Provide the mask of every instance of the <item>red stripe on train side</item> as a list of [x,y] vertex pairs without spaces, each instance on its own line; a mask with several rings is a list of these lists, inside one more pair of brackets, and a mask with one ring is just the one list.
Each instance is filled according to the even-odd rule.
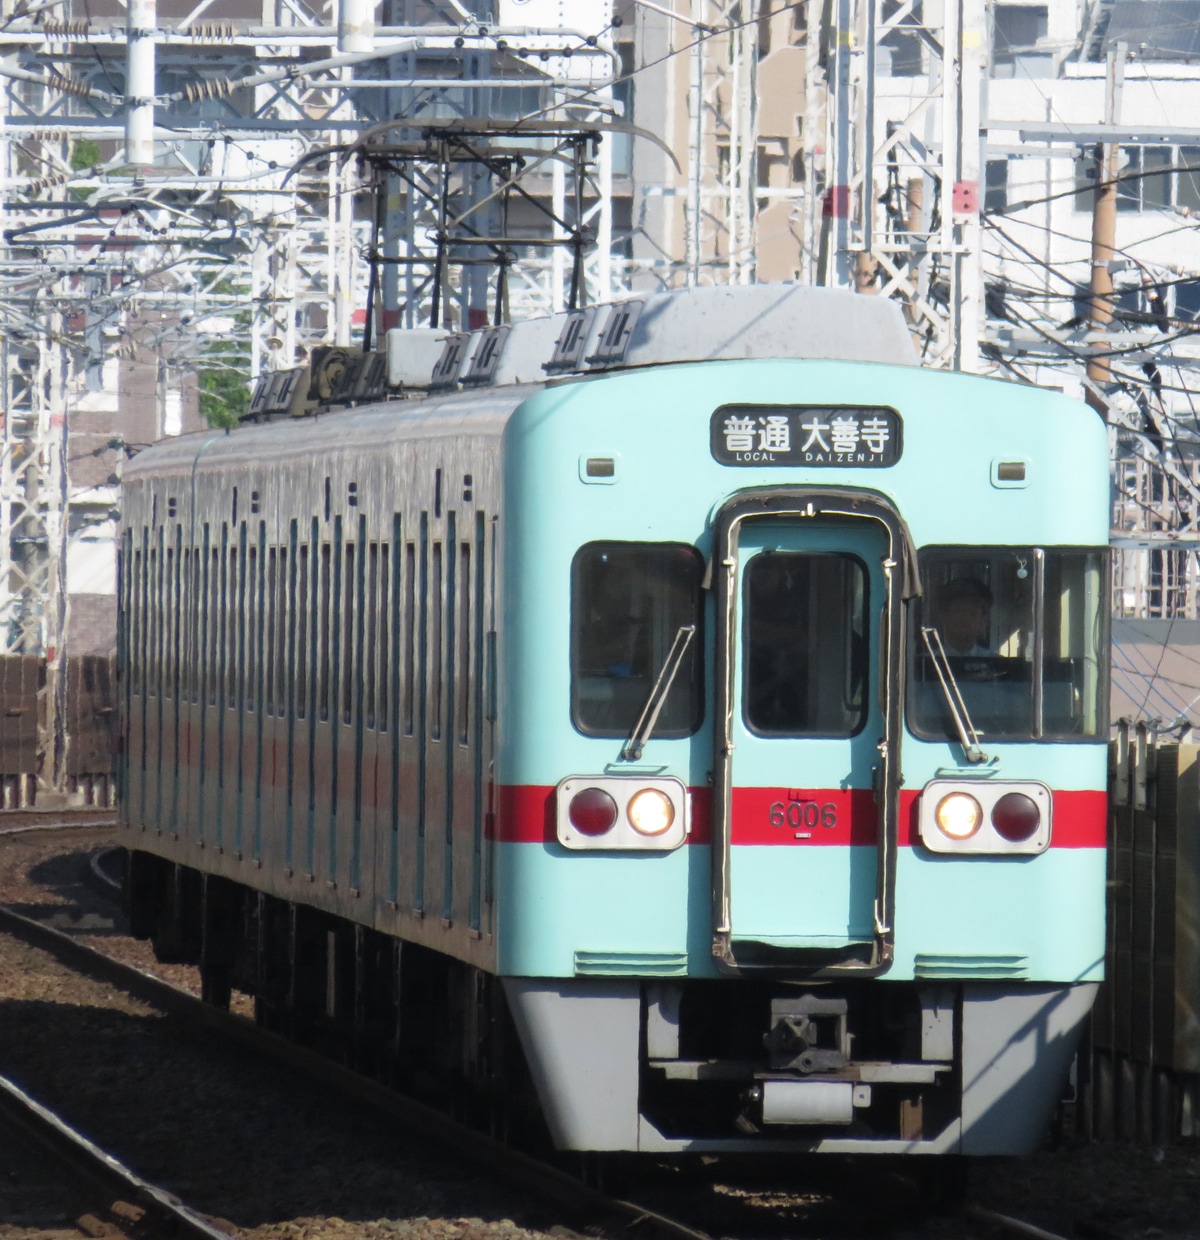
[[[872,845],[876,837],[877,823],[874,793],[868,789],[734,788],[733,845],[827,846]],[[497,807],[489,837],[507,843],[548,843],[556,840],[555,791],[551,786],[497,786]],[[1106,843],[1107,793],[1098,790],[1054,791],[1052,848],[1104,848]],[[689,788],[692,805],[690,844],[705,845],[711,841],[711,788]],[[918,818],[920,791],[901,790],[898,841],[903,848],[919,845]]]
[[496,811],[492,820],[492,836],[497,842],[512,843],[532,843],[553,842],[556,838],[555,809],[555,791],[554,787],[498,785],[496,789]]

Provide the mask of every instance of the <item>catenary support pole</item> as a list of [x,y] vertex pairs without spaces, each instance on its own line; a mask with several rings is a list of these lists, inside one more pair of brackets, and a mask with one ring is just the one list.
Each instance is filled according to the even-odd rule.
[[154,125],[156,0],[129,0],[127,14],[126,148],[126,160],[129,165],[144,166],[154,163]]

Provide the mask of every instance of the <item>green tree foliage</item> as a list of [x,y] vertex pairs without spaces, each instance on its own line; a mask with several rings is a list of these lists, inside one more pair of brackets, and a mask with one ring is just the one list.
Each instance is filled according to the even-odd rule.
[[234,347],[227,342],[221,342],[209,348],[198,370],[199,407],[202,416],[215,428],[230,428],[236,426],[248,410],[250,393],[246,375],[240,368],[220,361],[222,354],[234,353]]
[[[249,380],[244,361],[251,323],[250,312],[244,311],[233,315],[233,331],[224,336],[211,336],[198,362],[197,371],[200,413],[212,427],[221,429],[235,427],[248,411],[250,399]],[[232,301],[239,298],[238,292],[230,283],[222,282],[212,290],[215,294],[228,296]]]
[[100,163],[100,144],[96,141],[88,139],[78,139],[72,144],[70,156],[70,167],[76,171],[94,168]]

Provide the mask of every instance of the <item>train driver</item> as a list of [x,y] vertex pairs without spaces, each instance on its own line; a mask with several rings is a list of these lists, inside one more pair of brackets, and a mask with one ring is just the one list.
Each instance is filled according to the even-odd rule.
[[994,597],[989,587],[977,578],[963,577],[953,579],[943,585],[937,595],[937,627],[947,654],[953,656],[986,656],[992,653],[988,645],[990,616]]

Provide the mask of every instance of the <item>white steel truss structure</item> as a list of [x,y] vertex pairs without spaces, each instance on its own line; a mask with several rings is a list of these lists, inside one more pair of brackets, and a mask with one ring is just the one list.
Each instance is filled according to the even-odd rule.
[[[611,217],[606,156],[563,162],[561,144],[613,123],[612,0],[383,0],[69,0],[58,4],[0,0],[0,346],[4,402],[0,448],[0,658],[37,661],[37,767],[31,786],[4,805],[64,793],[70,737],[64,724],[62,660],[69,639],[72,554],[85,543],[115,556],[114,512],[121,454],[179,427],[181,402],[201,369],[227,368],[241,384],[263,370],[292,367],[322,345],[349,345],[363,328],[372,254],[398,258],[376,296],[375,332],[397,321],[436,322],[452,304],[464,322],[480,306],[548,309],[611,292]],[[398,274],[417,270],[428,245],[426,217],[467,219],[483,239],[499,221],[495,121],[530,115],[561,126],[560,143],[534,137],[508,168],[509,192],[550,203],[552,223],[491,245],[493,272],[479,275],[464,237],[440,246],[441,298]],[[369,209],[378,164],[363,156],[377,144],[423,138],[423,131],[454,126],[483,148],[440,181],[438,158],[408,160],[408,183],[385,183],[378,213]],[[571,265],[542,239],[591,247],[571,290]]]
[[758,35],[756,25],[745,20],[746,6],[741,0],[691,0],[690,26],[694,34],[689,60],[687,189],[685,223],[685,284],[746,284],[755,280],[755,219],[758,151],[756,74],[758,58]]
[[[810,100],[823,70],[826,108],[824,150],[810,149],[810,184],[824,179],[820,246],[812,275],[816,282],[895,297],[903,303],[926,364],[976,370],[982,317],[980,265],[981,87],[987,49],[985,0],[947,0],[939,5],[906,0],[881,5],[874,0],[832,0],[809,6]],[[881,93],[877,63],[898,39],[915,41],[923,61],[923,74],[903,80],[905,91]]]

